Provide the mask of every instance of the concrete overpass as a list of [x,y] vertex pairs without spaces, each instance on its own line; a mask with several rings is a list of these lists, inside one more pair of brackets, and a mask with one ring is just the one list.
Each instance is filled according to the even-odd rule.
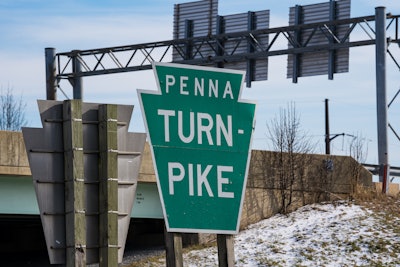
[[[15,216],[13,215],[24,216],[39,215],[39,209],[37,203],[31,174],[23,140],[22,133],[18,132],[0,131],[0,217]],[[141,166],[135,203],[131,215],[132,218],[141,218],[162,219],[163,217],[161,205],[159,197],[150,153],[148,144],[146,145]]]

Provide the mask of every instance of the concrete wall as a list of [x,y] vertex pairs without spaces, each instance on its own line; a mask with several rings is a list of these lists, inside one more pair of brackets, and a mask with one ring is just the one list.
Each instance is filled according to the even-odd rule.
[[146,142],[142,156],[142,161],[139,173],[139,176],[138,181],[141,182],[149,182],[154,183],[156,182],[156,178],[153,164],[151,152],[149,144]]
[[[357,163],[353,158],[345,156],[313,155],[295,155],[300,159],[298,164],[306,162],[306,166],[296,166],[295,175],[296,179],[292,189],[292,203],[289,210],[294,210],[301,206],[312,203],[337,199],[345,199],[355,193],[357,183],[369,187],[373,187],[372,178],[372,174],[362,166]],[[282,193],[279,181],[279,152],[253,150],[252,155],[248,178],[246,194],[241,219],[241,228],[278,213],[281,209],[282,205]]]
[[25,146],[21,132],[0,131],[0,174],[15,175],[31,175],[27,155],[25,150]]
[[[25,175],[30,176],[31,174],[23,137],[21,132],[5,131],[0,131],[0,174],[9,175]],[[147,143],[144,150],[142,164],[140,169],[139,180],[141,182],[156,182],[153,165],[151,158],[151,154],[150,149]]]
[[[394,197],[398,197],[400,194],[400,184],[390,183],[389,185],[389,189],[387,193],[387,195]],[[376,192],[382,192],[382,183],[380,182],[375,182]]]
[[[296,171],[296,176],[301,178],[301,182],[297,181],[293,187],[293,200],[290,208],[294,209],[305,204],[326,200],[346,198],[354,192],[357,182],[366,186],[372,186],[372,174],[350,157],[319,155],[298,155],[299,159]],[[251,162],[241,220],[241,228],[277,213],[281,208],[281,197],[282,193],[279,189],[279,153],[267,151],[253,150],[251,156]],[[15,175],[31,175],[23,141],[22,134],[17,132],[0,131],[0,174]],[[139,175],[139,181],[152,183],[156,181],[149,145],[146,143]]]

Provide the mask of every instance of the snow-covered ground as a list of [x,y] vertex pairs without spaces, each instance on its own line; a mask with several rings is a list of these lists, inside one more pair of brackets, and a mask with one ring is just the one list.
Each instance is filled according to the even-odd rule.
[[[400,221],[399,216],[388,215],[387,213],[373,212],[366,208],[346,202],[319,204],[309,205],[287,215],[277,215],[253,225],[242,231],[235,238],[235,254],[236,266],[354,266],[400,266]],[[184,254],[184,266],[198,267],[203,266],[218,266],[217,251],[215,247],[198,250],[193,250],[188,253]]]

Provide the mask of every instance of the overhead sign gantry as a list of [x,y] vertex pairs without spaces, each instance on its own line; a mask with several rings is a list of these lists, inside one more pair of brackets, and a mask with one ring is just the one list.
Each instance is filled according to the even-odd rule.
[[[249,87],[252,81],[265,80],[267,76],[268,56],[288,55],[288,69],[287,76],[294,82],[298,82],[298,77],[327,74],[329,79],[333,79],[333,74],[348,71],[348,48],[374,44],[376,48],[377,111],[378,149],[381,181],[387,180],[388,169],[387,112],[386,87],[386,53],[395,59],[388,49],[388,43],[399,43],[399,15],[385,14],[386,10],[383,6],[376,8],[375,15],[350,18],[350,0],[340,0],[312,5],[291,7],[289,26],[269,28],[269,10],[225,16],[217,16],[218,0],[206,0],[176,5],[174,23],[175,39],[140,44],[56,53],[55,49],[51,48],[46,49],[46,68],[47,98],[54,100],[61,81],[65,79],[73,84],[74,98],[82,98],[82,77],[150,69],[153,62],[170,62],[197,65],[224,67],[246,70],[246,82]],[[288,48],[282,48],[277,40],[281,38],[287,39]],[[366,35],[352,35],[356,28],[361,29]],[[194,16],[183,19],[183,11]],[[201,31],[199,25],[206,26],[206,34]],[[315,67],[317,62],[325,62],[323,67]],[[234,26],[237,21],[241,26]],[[242,22],[247,18],[247,23]]]

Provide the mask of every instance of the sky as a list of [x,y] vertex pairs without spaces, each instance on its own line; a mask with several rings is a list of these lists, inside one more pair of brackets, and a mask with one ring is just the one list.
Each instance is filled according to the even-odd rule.
[[[53,46],[57,52],[66,52],[76,49],[89,49],[167,40],[172,40],[173,9],[175,4],[192,1],[182,0],[153,0],[141,1],[121,0],[117,1],[97,0],[78,1],[22,0],[0,0],[0,90],[11,88],[16,96],[21,96],[27,104],[26,115],[29,127],[41,127],[36,99],[46,99],[44,48]],[[267,123],[277,116],[281,108],[285,108],[293,101],[300,116],[302,130],[316,143],[316,153],[324,153],[325,149],[324,139],[325,129],[324,99],[329,99],[330,130],[332,134],[347,134],[336,138],[331,143],[331,154],[347,155],[349,142],[353,139],[348,134],[364,137],[367,156],[366,163],[378,164],[377,147],[376,90],[375,69],[375,46],[367,46],[350,49],[350,72],[342,74],[336,74],[333,81],[328,79],[326,75],[302,78],[295,85],[286,76],[286,56],[269,57],[268,81],[253,82],[252,87],[243,89],[242,98],[257,100],[256,127],[253,138],[253,149],[272,149],[268,134]],[[130,128],[131,131],[141,132],[145,131],[138,100],[136,89],[156,89],[155,79],[152,70],[88,77],[83,78],[83,98],[85,102],[128,104],[135,106]],[[269,9],[271,13],[270,27],[288,26],[289,8],[297,4],[304,5],[326,2],[317,0],[295,1],[249,0],[245,1],[219,0],[219,15],[224,15]],[[373,15],[377,6],[386,6],[386,11],[396,15],[400,14],[400,1],[352,0],[351,17]],[[399,69],[388,56],[387,61],[387,94],[389,102],[400,88],[398,76]],[[400,166],[400,142],[389,129],[389,163],[393,166]],[[400,98],[396,98],[388,112],[388,121],[400,134]],[[60,85],[69,98],[72,98],[72,87],[64,80]],[[392,44],[390,48],[395,57],[400,61],[400,48]],[[352,37],[365,36],[360,29],[353,33]],[[58,100],[65,100],[64,95],[58,92]],[[286,42],[282,40],[282,46],[286,47]]]

